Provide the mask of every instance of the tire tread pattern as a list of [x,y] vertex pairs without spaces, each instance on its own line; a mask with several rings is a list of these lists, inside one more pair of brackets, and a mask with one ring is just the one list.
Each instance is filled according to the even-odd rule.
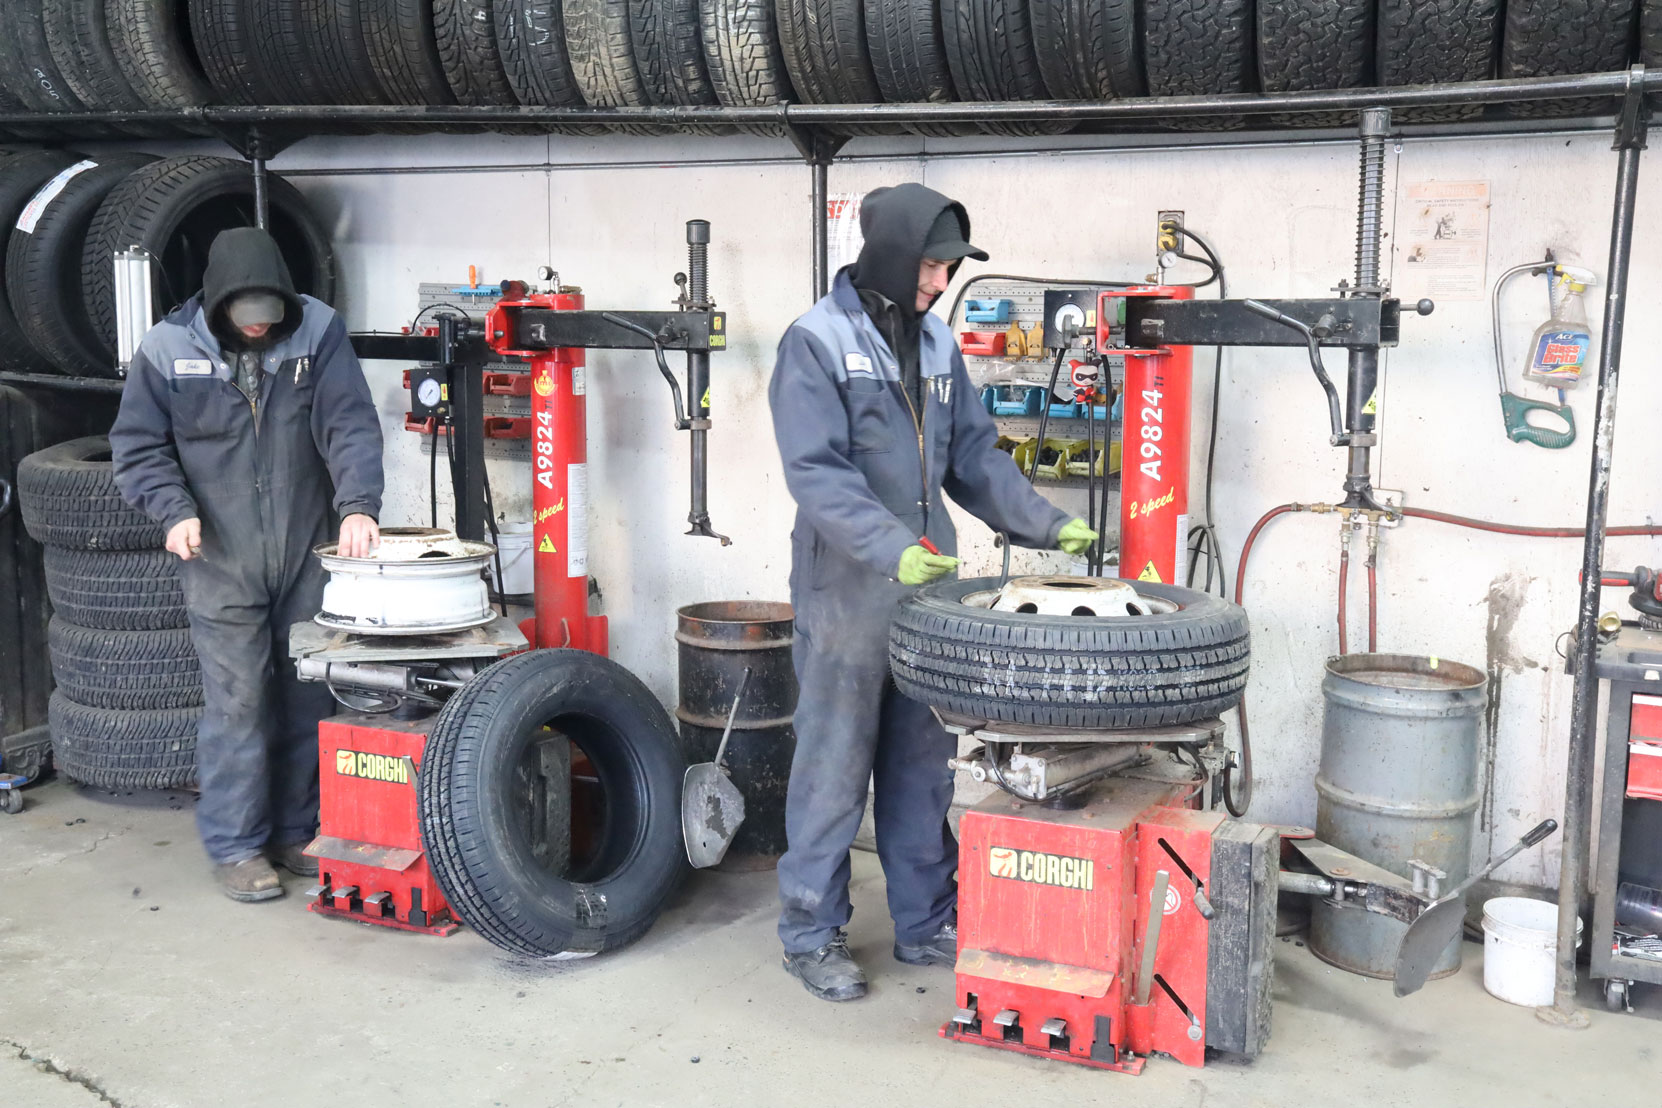
[[72,700],[88,707],[122,710],[146,710],[202,706],[204,697],[200,664],[188,630],[117,631],[83,628],[56,617],[49,625],[49,648],[56,687]]
[[63,550],[152,550],[161,547],[165,537],[159,525],[125,502],[116,486],[112,462],[89,460],[110,451],[107,437],[93,436],[64,442],[26,456],[18,466],[16,490],[25,528],[38,543]]
[[191,787],[196,781],[195,747],[202,711],[199,707],[143,710],[117,710],[81,705],[59,690],[50,697],[48,715],[55,765],[67,776],[86,785],[112,789],[166,789]]
[[1246,615],[1239,607],[1206,594],[1168,587],[1157,592],[1183,601],[1185,608],[1169,616],[1090,620],[1015,616],[967,606],[959,601],[968,592],[996,587],[996,579],[981,579],[925,588],[901,605],[892,629],[889,655],[896,686],[905,695],[939,708],[980,719],[1039,725],[1092,728],[1170,725],[1214,717],[1238,703],[1249,671],[1250,638]]
[[69,550],[48,546],[45,553],[45,571],[48,595],[57,614],[67,621],[93,630],[133,630],[154,631],[187,627],[188,617],[177,557],[163,550],[127,551]]

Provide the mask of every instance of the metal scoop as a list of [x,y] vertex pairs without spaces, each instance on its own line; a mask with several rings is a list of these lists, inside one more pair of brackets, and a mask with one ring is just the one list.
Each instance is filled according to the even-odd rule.
[[1536,845],[1557,829],[1558,823],[1548,818],[1529,831],[1520,841],[1463,881],[1448,894],[1431,903],[1411,924],[1401,941],[1394,978],[1394,993],[1399,998],[1418,991],[1425,983],[1435,962],[1460,930],[1464,919],[1463,894],[1478,881],[1486,877],[1525,848]]
[[751,671],[748,666],[742,675],[729,717],[713,761],[690,766],[685,772],[681,815],[686,850],[691,866],[705,869],[721,861],[745,816],[744,798],[721,765],[725,751]]

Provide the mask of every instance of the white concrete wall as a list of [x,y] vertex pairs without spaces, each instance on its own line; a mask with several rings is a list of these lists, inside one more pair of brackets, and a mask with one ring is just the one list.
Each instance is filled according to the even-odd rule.
[[[373,175],[335,173],[295,178],[334,222],[352,328],[394,329],[411,318],[417,281],[455,278],[473,264],[489,283],[551,264],[595,306],[662,307],[675,294],[669,276],[684,266],[682,221],[696,216],[713,222],[712,289],[730,316],[733,348],[715,357],[710,509],[715,526],[736,539],[731,548],[685,537],[686,439],[671,429],[666,390],[646,357],[598,352],[589,358],[592,563],[605,591],[615,657],[673,703],[675,607],[702,599],[785,598],[792,505],[780,474],[764,395],[776,339],[808,302],[808,174],[781,140],[445,138],[304,143],[273,163],[275,169],[377,168]],[[919,142],[858,143],[830,172],[833,193],[916,179],[966,202],[996,271],[1138,279],[1148,274],[1156,210],[1178,208],[1223,254],[1233,295],[1320,296],[1353,270],[1356,156],[1352,143],[1208,149],[1147,149],[921,159]],[[1573,623],[1580,543],[1480,535],[1414,521],[1387,534],[1381,555],[1381,649],[1458,659],[1502,677],[1479,853],[1560,809],[1571,683],[1553,653],[1554,638]],[[1503,521],[1575,525],[1583,518],[1593,390],[1574,395],[1582,437],[1565,452],[1508,443],[1501,431],[1485,301],[1443,303],[1431,319],[1408,318],[1382,373],[1378,485],[1407,491],[1408,503]],[[1245,600],[1255,628],[1250,700],[1258,779],[1254,818],[1310,824],[1314,817],[1323,661],[1333,651],[1338,531],[1333,517],[1290,516],[1270,526],[1255,549]],[[1551,246],[1561,259],[1605,269],[1614,167],[1608,136],[1413,139],[1388,161],[1387,229],[1408,182],[1488,180],[1492,191],[1488,277]],[[1219,531],[1231,565],[1252,522],[1273,504],[1339,499],[1344,454],[1328,446],[1323,398],[1298,350],[1231,351],[1223,375],[1215,498]],[[1651,305],[1659,274],[1655,240],[1662,186],[1654,173],[1642,181],[1611,518],[1625,524],[1653,519],[1662,442],[1648,424],[1660,398],[1653,357],[1662,326]],[[415,436],[403,431],[398,368],[370,367],[388,433],[388,523],[425,518],[426,473]],[[1519,351],[1545,311],[1540,282],[1522,281],[1507,313],[1510,350]],[[1211,362],[1198,357],[1192,502],[1198,517]],[[1499,877],[1542,885],[1557,879],[1557,840],[1509,865]],[[528,475],[497,465],[498,508],[509,518],[525,517]],[[1352,648],[1366,646],[1361,549],[1353,560]],[[1612,540],[1607,565],[1656,561],[1654,542]],[[972,573],[995,564],[984,527],[965,526]],[[488,172],[408,172],[409,168],[476,163],[507,167]],[[1331,373],[1343,383],[1342,357],[1331,355]],[[1596,330],[1603,302],[1589,303]]]

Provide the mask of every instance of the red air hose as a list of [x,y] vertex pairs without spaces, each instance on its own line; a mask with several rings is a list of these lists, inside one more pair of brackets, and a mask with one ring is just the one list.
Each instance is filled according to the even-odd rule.
[[[1420,508],[1404,508],[1399,510],[1402,516],[1466,527],[1481,531],[1526,537],[1577,538],[1585,536],[1585,529],[1577,527],[1541,527],[1507,524]],[[1224,784],[1224,800],[1229,813],[1236,818],[1244,816],[1252,797],[1252,761],[1245,696],[1244,692],[1238,707],[1241,752],[1239,804],[1235,795],[1231,777],[1226,774]],[[1234,599],[1237,605],[1242,603],[1249,555],[1256,539],[1267,524],[1282,515],[1310,510],[1309,506],[1297,503],[1287,503],[1268,510],[1253,526],[1244,542],[1238,563]],[[1371,554],[1368,569],[1369,583],[1369,650],[1376,649],[1377,626],[1376,613],[1376,575]],[[1662,536],[1662,525],[1624,525],[1606,528],[1606,536]],[[1346,562],[1342,559],[1341,574]]]
[[1368,596],[1368,653],[1376,653],[1378,649],[1377,642],[1377,589],[1376,562],[1374,556],[1371,552],[1367,564]]

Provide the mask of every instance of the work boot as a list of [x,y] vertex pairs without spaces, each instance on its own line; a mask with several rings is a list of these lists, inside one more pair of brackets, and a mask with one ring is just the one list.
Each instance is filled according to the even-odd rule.
[[818,998],[831,1001],[845,1001],[860,998],[867,993],[867,978],[849,953],[845,931],[838,930],[830,942],[812,952],[784,954],[783,965],[788,973],[801,980],[807,990]]
[[897,940],[893,951],[895,959],[904,963],[921,966],[955,966],[957,958],[957,935],[955,922],[947,922],[932,936],[915,945],[902,944]]
[[282,896],[284,891],[274,869],[264,856],[258,855],[240,862],[215,864],[215,874],[223,890],[231,899],[243,902],[253,902],[271,899]]
[[270,860],[275,866],[279,866],[298,876],[312,877],[318,875],[318,864],[316,859],[303,853],[310,841],[301,841],[271,848],[269,854]]

